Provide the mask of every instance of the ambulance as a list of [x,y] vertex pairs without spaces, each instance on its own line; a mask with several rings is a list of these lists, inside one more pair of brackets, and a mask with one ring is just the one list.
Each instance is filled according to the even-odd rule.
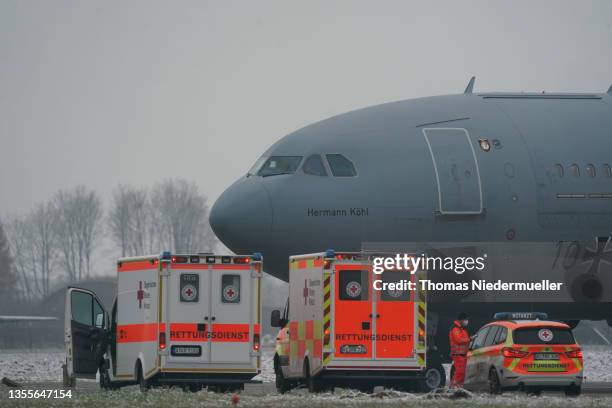
[[[371,390],[376,385],[392,386],[400,389],[429,391],[445,384],[445,374],[439,358],[427,351],[427,307],[425,293],[419,290],[397,290],[388,284],[415,280],[419,274],[401,270],[388,270],[379,275],[372,272],[372,256],[359,253],[339,253],[329,250],[325,252],[289,257],[289,297],[283,313],[278,310],[271,311],[271,325],[279,328],[274,359],[277,390],[285,392],[301,383],[306,385],[311,392],[318,392],[339,385]],[[379,288],[385,286],[388,290],[374,290],[375,286]]]
[[205,386],[223,391],[241,388],[260,372],[260,295],[262,258],[260,254],[249,256],[224,256],[208,254],[178,255],[165,252],[160,255],[124,258],[117,261],[117,295],[110,313],[106,312],[96,294],[88,290],[72,287],[68,287],[65,306],[65,327],[66,361],[64,367],[64,382],[67,386],[74,385],[75,378],[95,378],[98,372],[101,388],[112,389],[125,385],[138,384],[142,392],[155,385],[179,385],[191,390],[197,390]]

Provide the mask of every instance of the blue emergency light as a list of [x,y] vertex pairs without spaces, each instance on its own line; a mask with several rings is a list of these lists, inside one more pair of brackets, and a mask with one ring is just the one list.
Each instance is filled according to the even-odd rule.
[[161,255],[161,259],[164,260],[170,260],[172,255],[170,251],[163,251]]
[[328,249],[325,253],[325,257],[328,258],[335,258],[335,251],[332,249]]

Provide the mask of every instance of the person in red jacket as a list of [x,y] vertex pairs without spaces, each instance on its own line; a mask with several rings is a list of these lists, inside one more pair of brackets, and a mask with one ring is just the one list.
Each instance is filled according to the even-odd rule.
[[471,338],[467,330],[468,323],[469,323],[467,314],[462,311],[454,322],[449,334],[449,339],[452,359],[454,368],[451,380],[451,387],[462,387],[465,380],[465,374],[467,359],[467,355]]

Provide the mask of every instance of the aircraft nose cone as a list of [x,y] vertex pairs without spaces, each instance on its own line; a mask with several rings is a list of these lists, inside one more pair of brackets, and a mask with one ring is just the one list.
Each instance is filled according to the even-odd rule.
[[217,237],[230,249],[236,253],[243,253],[247,254],[257,251],[263,252],[263,248],[271,232],[272,220],[272,210],[269,196],[263,185],[257,180],[253,178],[247,178],[238,181],[228,188],[217,200],[212,207],[209,217],[210,224]]

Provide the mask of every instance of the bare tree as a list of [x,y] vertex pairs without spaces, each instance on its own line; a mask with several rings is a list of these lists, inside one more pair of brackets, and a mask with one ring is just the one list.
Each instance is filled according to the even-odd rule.
[[0,223],[0,305],[3,309],[13,303],[11,302],[17,298],[18,280],[13,265],[13,260],[11,255],[9,242],[2,223]]
[[71,190],[61,190],[56,193],[53,202],[55,217],[53,228],[61,255],[61,262],[71,281],[77,281],[90,276],[92,263],[91,259],[95,243],[101,235],[102,206],[100,198],[96,192],[88,189],[81,185]]
[[155,228],[156,242],[161,248],[172,250],[178,253],[191,253],[212,251],[216,244],[216,239],[208,222],[208,208],[205,196],[200,193],[196,184],[182,179],[163,181],[154,187],[151,194],[152,224]]
[[157,249],[153,250],[154,245],[152,241],[153,240],[152,227],[150,222],[151,218],[151,208],[146,189],[137,189],[132,187],[119,185],[113,193],[113,205],[109,213],[108,219],[108,223],[110,235],[114,242],[121,250],[121,256],[129,256],[140,255],[147,253],[157,252]]

